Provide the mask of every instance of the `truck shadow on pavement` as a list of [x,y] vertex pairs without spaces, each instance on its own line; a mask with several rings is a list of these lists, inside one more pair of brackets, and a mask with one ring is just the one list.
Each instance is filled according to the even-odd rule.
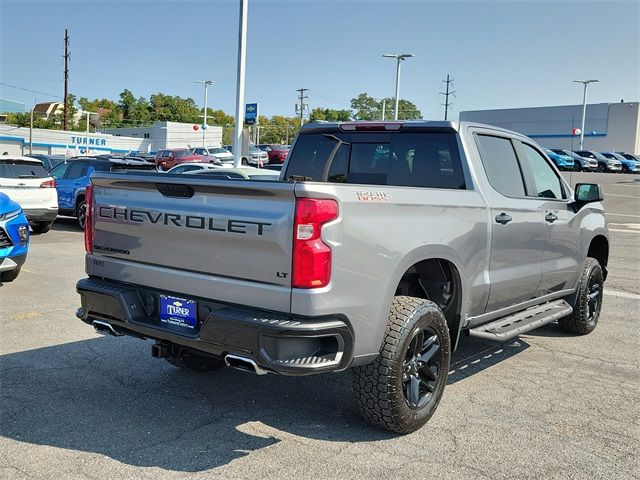
[[[198,472],[221,466],[255,451],[278,444],[283,438],[301,437],[327,441],[360,442],[393,439],[394,435],[372,427],[359,417],[353,404],[350,372],[309,377],[259,376],[227,368],[205,374],[180,370],[163,361],[151,358],[149,352],[151,343],[127,338],[102,337],[93,339],[0,356],[0,435],[23,442],[101,454],[130,465],[188,472]],[[454,356],[450,383],[454,383],[504,360],[529,347],[521,340],[510,346],[463,338],[462,347]]]

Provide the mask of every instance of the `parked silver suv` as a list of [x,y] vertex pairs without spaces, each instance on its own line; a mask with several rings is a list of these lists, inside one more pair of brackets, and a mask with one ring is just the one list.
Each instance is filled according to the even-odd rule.
[[436,409],[446,385],[451,356],[463,334],[502,342],[556,320],[562,329],[577,334],[589,334],[598,325],[609,250],[608,233],[598,184],[578,184],[573,192],[541,148],[529,138],[513,132],[472,122],[357,122],[310,124],[302,128],[278,181],[211,179],[204,175],[94,174],[86,236],[86,275],[76,286],[82,300],[78,318],[111,335],[127,334],[156,340],[151,353],[175,365],[201,371],[227,365],[262,374],[304,375],[352,369],[357,407],[368,421],[395,432],[408,433],[424,425]]

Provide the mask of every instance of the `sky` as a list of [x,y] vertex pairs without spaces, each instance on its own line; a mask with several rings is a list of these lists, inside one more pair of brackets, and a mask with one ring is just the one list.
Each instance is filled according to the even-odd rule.
[[[450,73],[456,93],[449,118],[456,119],[459,111],[582,103],[582,86],[571,81],[597,78],[600,82],[589,87],[589,103],[640,101],[640,1],[479,1],[249,0],[246,101],[260,103],[260,114],[293,116],[298,88],[308,88],[309,107],[349,109],[350,99],[363,92],[377,98],[395,96],[395,61],[381,56],[386,53],[412,53],[416,56],[403,62],[400,97],[416,103],[424,118],[439,119],[443,117],[443,81]],[[156,92],[193,98],[202,107],[204,88],[193,80],[211,79],[217,83],[209,89],[209,107],[234,114],[236,80],[239,0],[131,0],[124,2],[100,0],[68,1],[0,0],[0,98],[31,104],[59,99],[63,94],[63,35],[66,27],[71,37],[70,91],[78,97],[117,99],[125,87],[138,96],[148,97]]]

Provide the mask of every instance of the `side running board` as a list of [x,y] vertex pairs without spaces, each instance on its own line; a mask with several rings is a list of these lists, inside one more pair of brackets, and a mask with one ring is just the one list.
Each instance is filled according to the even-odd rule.
[[473,328],[469,330],[470,336],[497,341],[504,341],[512,339],[523,333],[528,332],[572,313],[572,307],[562,299],[532,307],[528,309]]

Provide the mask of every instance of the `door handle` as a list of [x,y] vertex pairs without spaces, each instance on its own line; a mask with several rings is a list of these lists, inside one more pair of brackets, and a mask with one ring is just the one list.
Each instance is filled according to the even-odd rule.
[[554,213],[550,212],[545,215],[545,220],[550,223],[551,223],[555,222],[558,218]]
[[501,213],[495,217],[495,221],[500,224],[505,225],[511,221],[512,217],[504,212]]

